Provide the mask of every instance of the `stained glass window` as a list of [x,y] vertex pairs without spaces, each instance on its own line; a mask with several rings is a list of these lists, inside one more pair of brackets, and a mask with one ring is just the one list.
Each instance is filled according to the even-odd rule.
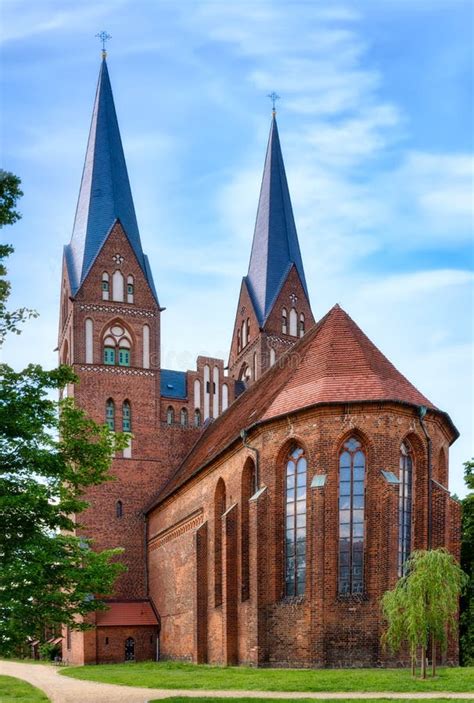
[[412,504],[412,469],[413,465],[411,453],[407,445],[403,443],[400,450],[399,499],[399,534],[398,557],[398,572],[399,576],[403,576],[406,561],[410,554],[411,548],[411,526]]
[[287,596],[304,595],[306,575],[306,507],[307,463],[302,447],[295,447],[289,454],[286,467],[286,499],[285,552],[285,591]]
[[339,594],[362,594],[364,585],[363,575],[364,563],[364,523],[365,501],[365,457],[360,442],[352,436],[344,445],[339,460]]

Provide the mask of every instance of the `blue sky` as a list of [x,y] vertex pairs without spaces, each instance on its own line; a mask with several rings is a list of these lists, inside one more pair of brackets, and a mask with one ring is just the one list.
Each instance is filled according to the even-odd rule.
[[459,0],[365,0],[342,2],[211,2],[120,0],[73,1],[3,0],[1,10],[2,166],[22,176],[24,191],[21,223],[1,233],[17,247],[10,269],[13,286],[12,305],[35,306],[41,316],[5,345],[2,358],[18,368],[35,359],[47,366],[54,366],[62,247],[70,239],[99,66],[101,49],[94,35],[104,28],[111,34],[108,63],[144,250],[149,254],[161,304],[168,308],[163,317],[163,367],[192,369],[197,353],[227,357],[241,277],[246,274],[270,118],[269,91],[279,92],[278,122],[309,289],[317,319],[338,301],[396,366],[437,405],[449,413],[462,434],[450,453],[451,489],[462,495],[462,462],[473,455],[473,192],[472,159],[473,90],[472,3]]

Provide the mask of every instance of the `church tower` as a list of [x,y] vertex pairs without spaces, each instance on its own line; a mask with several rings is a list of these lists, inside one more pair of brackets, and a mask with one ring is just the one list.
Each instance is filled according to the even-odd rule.
[[248,386],[256,380],[285,352],[315,324],[311,309],[280,143],[275,110],[273,111],[248,272],[242,281],[229,358],[229,375]]
[[64,251],[59,339],[60,362],[72,365],[80,381],[68,389],[80,407],[98,423],[107,423],[111,429],[130,433],[130,445],[114,458],[112,469],[113,480],[89,490],[86,497],[91,506],[80,516],[81,527],[77,532],[92,539],[93,548],[100,550],[120,546],[124,548],[123,560],[128,569],[117,582],[116,597],[129,600],[147,598],[146,563],[144,547],[145,523],[142,511],[150,496],[168,477],[172,464],[166,454],[166,440],[156,449],[156,434],[160,427],[160,308],[147,256],[143,253],[104,51],[101,65],[72,237]]

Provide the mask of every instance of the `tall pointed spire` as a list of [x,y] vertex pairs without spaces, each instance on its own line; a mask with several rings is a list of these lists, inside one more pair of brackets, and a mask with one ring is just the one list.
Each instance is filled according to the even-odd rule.
[[285,171],[278,132],[275,111],[273,111],[270,133],[267,149],[254,234],[248,273],[246,279],[260,324],[263,324],[269,313],[276,297],[292,266],[296,267],[302,285],[307,297],[308,295],[303,266]]
[[119,220],[153,292],[156,297],[147,258],[143,253],[116,113],[106,60],[106,52],[103,51],[101,64],[80,190],[71,241],[66,248],[66,257],[73,294],[75,294],[83,282],[102,247],[114,223]]

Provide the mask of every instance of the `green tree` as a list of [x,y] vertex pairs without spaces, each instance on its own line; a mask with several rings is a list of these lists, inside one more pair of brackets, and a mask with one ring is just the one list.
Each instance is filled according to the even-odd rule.
[[461,553],[461,565],[469,579],[461,601],[460,634],[460,646],[461,664],[465,666],[474,666],[474,458],[464,464],[465,470],[464,474],[466,483],[469,490],[468,494],[462,501],[462,530]]
[[414,551],[407,562],[405,575],[399,579],[394,589],[385,593],[381,603],[382,611],[387,625],[382,638],[382,644],[395,652],[407,646],[411,656],[413,673],[415,666],[417,650],[421,649],[421,676],[426,679],[426,661],[428,644],[431,637],[432,651],[432,674],[435,675],[437,645],[445,652],[449,637],[457,634],[457,618],[460,594],[466,578],[455,558],[445,549]]
[[[116,561],[122,550],[92,551],[90,542],[74,535],[80,525],[74,521],[86,507],[85,490],[110,478],[108,472],[114,452],[128,444],[126,438],[91,420],[67,398],[61,401],[51,400],[51,393],[61,394],[68,385],[78,381],[72,370],[65,365],[48,372],[33,364],[20,373],[3,364],[0,368],[0,654],[13,654],[30,636],[42,638],[45,627],[53,629],[63,624],[82,629],[87,627],[87,614],[105,607],[100,597],[112,593],[114,581],[124,567]],[[0,225],[12,224],[21,217],[15,209],[17,199],[21,196],[19,178],[0,171]],[[0,342],[8,331],[18,331],[16,325],[28,315],[28,311],[7,312],[5,307],[10,289],[4,266],[0,271]],[[10,254],[13,248],[5,246],[0,249],[0,261]]]
[[[15,251],[10,244],[0,244],[0,346],[2,345],[8,332],[20,334],[19,325],[28,318],[37,316],[36,312],[24,307],[14,311],[7,311],[6,302],[10,293],[11,285],[6,279],[7,270],[5,260]],[[16,209],[17,202],[23,194],[20,188],[21,180],[13,174],[0,169],[0,229],[5,225],[13,224],[22,217]]]
[[32,365],[19,374],[3,364],[0,368],[1,383],[0,400],[0,609],[0,653],[11,654],[29,636],[41,637],[45,626],[54,628],[63,623],[78,628],[77,618],[104,607],[98,596],[110,594],[115,580],[123,567],[115,561],[121,550],[93,551],[88,541],[73,535],[77,525],[73,517],[85,509],[84,490],[106,480],[113,453],[126,445],[124,435],[114,434],[104,425],[97,425],[75,406],[71,398],[56,402],[49,398],[51,391],[58,391],[77,380],[71,369],[65,366],[49,372]]

